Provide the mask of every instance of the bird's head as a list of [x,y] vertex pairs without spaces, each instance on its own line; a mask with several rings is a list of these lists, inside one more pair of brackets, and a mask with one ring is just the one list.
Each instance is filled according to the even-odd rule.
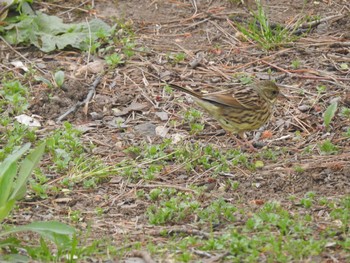
[[273,82],[269,80],[262,80],[264,81],[260,81],[256,84],[257,88],[258,91],[261,96],[266,99],[269,103],[273,105],[276,101],[279,96],[283,96],[281,92],[280,94],[280,90],[278,86]]

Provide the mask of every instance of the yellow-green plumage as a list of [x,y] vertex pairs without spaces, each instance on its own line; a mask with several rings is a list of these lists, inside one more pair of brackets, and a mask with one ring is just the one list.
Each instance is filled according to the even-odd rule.
[[172,84],[167,84],[171,87],[189,94],[193,96],[197,104],[207,111],[213,118],[217,120],[226,131],[238,134],[242,137],[244,132],[257,129],[266,123],[272,115],[273,108],[279,94],[280,94],[279,87],[274,82],[267,80],[257,82],[250,86],[243,86],[232,89],[228,92],[202,95],[187,88]]

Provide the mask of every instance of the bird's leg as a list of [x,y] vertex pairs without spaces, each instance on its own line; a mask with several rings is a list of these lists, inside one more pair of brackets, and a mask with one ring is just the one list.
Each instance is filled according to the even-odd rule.
[[241,139],[240,139],[236,136],[232,134],[231,135],[230,137],[235,141],[237,145],[244,149],[246,149],[250,152],[255,152],[258,150],[253,146],[252,141],[247,140],[247,138],[244,132],[239,132],[238,135]]

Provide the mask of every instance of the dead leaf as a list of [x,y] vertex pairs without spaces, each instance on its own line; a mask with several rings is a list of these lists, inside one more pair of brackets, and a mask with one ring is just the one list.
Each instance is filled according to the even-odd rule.
[[40,122],[32,117],[28,116],[29,115],[21,114],[23,115],[16,116],[15,119],[20,123],[25,125],[29,127],[41,127],[41,126]]
[[265,204],[265,201],[260,199],[254,199],[256,200],[252,200],[249,202],[250,204],[261,205]]
[[273,135],[271,131],[269,130],[265,130],[262,134],[261,139],[268,139],[272,137]]
[[92,62],[91,62],[86,65],[81,66],[77,71],[75,74],[76,76],[80,76],[86,73],[90,73],[95,74],[99,73],[103,71],[106,64],[104,61],[100,60]]

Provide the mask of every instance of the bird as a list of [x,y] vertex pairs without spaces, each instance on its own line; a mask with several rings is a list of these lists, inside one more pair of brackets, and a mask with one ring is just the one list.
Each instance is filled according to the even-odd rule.
[[245,132],[255,130],[264,125],[270,118],[273,112],[273,109],[279,96],[285,97],[280,93],[280,89],[272,80],[262,80],[245,86],[241,86],[219,93],[202,94],[194,91],[186,87],[184,87],[171,83],[167,83],[167,85],[174,89],[184,92],[191,95],[196,103],[202,108],[213,118],[218,121],[222,128],[229,133],[237,134],[243,139],[245,139]]

